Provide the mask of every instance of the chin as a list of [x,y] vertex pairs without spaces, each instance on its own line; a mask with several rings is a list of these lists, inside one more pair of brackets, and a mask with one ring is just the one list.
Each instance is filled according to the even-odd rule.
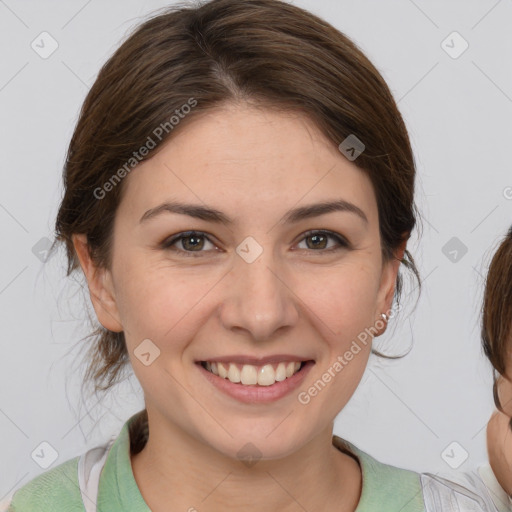
[[[234,429],[227,426],[227,429],[233,437],[223,434],[221,439],[203,438],[206,443],[218,452],[232,459],[237,459],[242,462],[246,461],[248,466],[259,460],[275,460],[282,459],[294,454],[297,451],[308,441],[307,437],[304,433],[295,435],[288,429],[280,427],[276,428],[281,420],[277,421],[273,420],[271,428],[254,425],[252,429]],[[277,431],[282,428],[281,432]]]

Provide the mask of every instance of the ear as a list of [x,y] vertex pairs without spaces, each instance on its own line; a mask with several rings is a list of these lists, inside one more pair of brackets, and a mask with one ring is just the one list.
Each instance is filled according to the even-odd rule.
[[382,313],[388,314],[391,309],[395,292],[396,284],[399,268],[405,253],[408,236],[406,236],[403,241],[395,251],[393,257],[389,260],[383,262],[380,286],[379,287],[377,302],[376,319],[381,321],[375,324],[379,325],[384,324],[382,328],[378,330],[377,336],[381,336],[386,330],[388,321],[381,318]]
[[115,298],[114,289],[110,270],[96,267],[91,258],[87,241],[87,236],[83,234],[74,234],[72,237],[73,244],[88,284],[91,301],[95,310],[99,322],[107,329],[114,332],[119,332],[123,331]]

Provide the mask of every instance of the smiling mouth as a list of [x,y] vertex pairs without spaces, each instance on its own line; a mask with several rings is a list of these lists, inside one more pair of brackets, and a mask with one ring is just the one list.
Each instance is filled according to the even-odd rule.
[[245,386],[252,386],[256,385],[263,386],[271,386],[277,382],[281,382],[291,377],[302,370],[303,366],[309,361],[284,361],[277,363],[267,364],[259,366],[255,365],[231,363],[211,361],[201,361],[200,364],[206,370],[221,378],[228,380],[233,383]]

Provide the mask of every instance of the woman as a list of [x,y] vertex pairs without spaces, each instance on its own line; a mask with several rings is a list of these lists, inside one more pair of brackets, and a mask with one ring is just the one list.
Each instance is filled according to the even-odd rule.
[[347,441],[332,435],[333,421],[357,388],[370,355],[372,338],[384,332],[401,289],[400,264],[419,276],[406,244],[416,223],[414,200],[415,164],[407,132],[390,91],[377,70],[349,39],[324,21],[296,7],[274,0],[215,0],[200,7],[173,9],[142,24],[105,64],[86,99],[69,148],[64,177],[65,192],[56,222],[57,239],[66,245],[70,272],[80,267],[85,274],[95,312],[101,325],[89,372],[99,388],[109,387],[129,361],[143,389],[146,408],[126,421],[119,436],[110,443],[56,467],[17,492],[11,510],[74,510],[143,511],[194,510],[423,511],[452,500],[453,510],[497,510],[488,493],[450,487],[450,482],[382,464]]

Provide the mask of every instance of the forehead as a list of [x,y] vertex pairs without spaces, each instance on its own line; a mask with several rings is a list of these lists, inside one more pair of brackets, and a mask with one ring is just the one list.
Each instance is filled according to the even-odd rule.
[[251,107],[247,105],[230,105],[198,115],[170,138],[154,157],[139,164],[126,178],[124,198],[120,207],[137,214],[173,197],[216,206],[220,211],[232,207],[231,213],[240,215],[251,205],[249,214],[262,214],[299,204],[329,199],[342,199],[357,204],[369,218],[376,215],[376,200],[371,182],[365,173],[341,154],[335,145],[324,136],[313,122],[304,114]]

